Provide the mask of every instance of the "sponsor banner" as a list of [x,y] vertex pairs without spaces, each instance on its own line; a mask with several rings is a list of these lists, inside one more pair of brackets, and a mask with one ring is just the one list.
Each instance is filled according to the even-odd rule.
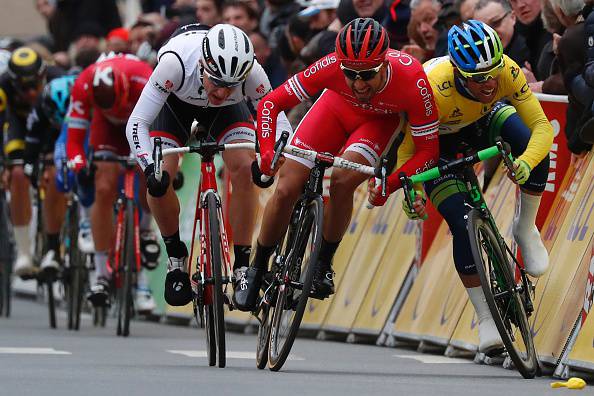
[[550,210],[569,166],[571,154],[568,148],[565,133],[567,102],[567,96],[561,96],[536,94],[547,117],[553,127],[555,137],[550,152],[550,167],[547,184],[542,199],[537,218],[536,223],[539,229],[541,229]]
[[[512,241],[512,227],[514,211],[509,209],[515,206],[516,187],[507,177],[501,168],[494,175],[487,190],[484,195],[487,203],[496,221],[498,228],[508,243]],[[463,299],[467,303],[451,337],[450,345],[456,348],[472,351],[476,350],[478,346],[478,324],[473,305],[468,300],[467,294],[464,290]]]
[[[590,245],[594,232],[594,168],[588,166],[591,156],[577,165],[573,180],[568,189],[571,197],[570,203],[563,215],[553,247],[549,255],[550,259],[550,266],[548,271],[538,279],[534,303],[535,310],[531,319],[536,348],[542,360],[548,361],[556,359],[570,334],[571,328],[580,311],[590,257],[583,257],[591,252]],[[579,184],[575,184],[575,180],[581,180]],[[559,210],[555,207],[553,213]],[[573,290],[578,286],[580,290]]]
[[[370,215],[362,230],[364,238],[360,238],[351,256],[341,281],[340,287],[332,298],[333,302],[322,326],[322,330],[348,332],[351,328],[376,272],[384,252],[400,218],[406,216],[401,209],[401,194],[393,194],[384,206],[372,210]],[[414,253],[414,243],[406,247]],[[400,255],[393,255],[394,259]]]
[[[336,290],[341,290],[342,286],[342,278],[346,271],[347,266],[355,248],[358,244],[372,210],[367,209],[367,200],[366,185],[362,185],[356,190],[354,198],[354,212],[348,229],[342,240],[333,260],[333,268],[335,272],[334,282]],[[302,320],[300,328],[306,330],[316,330],[320,329],[331,307],[335,300],[336,296],[332,296],[324,301],[309,298],[304,316]]]
[[427,333],[428,318],[432,315],[438,315],[436,300],[433,300],[431,291],[438,288],[443,289],[449,289],[450,285],[442,282],[453,267],[451,235],[446,223],[442,222],[434,240],[428,252],[427,257],[419,272],[395,322],[392,333],[396,338],[419,341],[422,335]]
[[[382,255],[378,268],[373,277],[369,288],[354,322],[351,331],[356,334],[368,334],[379,335],[384,326],[392,308],[391,302],[395,301],[410,268],[415,258],[416,252],[414,247],[417,243],[418,239],[416,230],[417,222],[409,220],[400,209],[401,192],[394,207],[401,213],[394,219],[395,225],[391,233],[386,235],[389,239]],[[359,266],[367,265],[367,261],[362,261]]]

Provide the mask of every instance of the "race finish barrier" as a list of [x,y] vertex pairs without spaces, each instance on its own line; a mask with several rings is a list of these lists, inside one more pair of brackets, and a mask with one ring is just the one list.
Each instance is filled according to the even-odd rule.
[[[406,273],[411,262],[409,257],[413,257],[415,253],[414,235],[411,239],[413,243],[407,245],[401,245],[403,251],[396,253],[395,246],[389,246],[390,237],[396,232],[397,225],[402,221],[404,226],[397,231],[410,234],[414,232],[414,226],[411,222],[408,226],[410,230],[406,230],[407,225],[405,220],[406,216],[401,209],[402,193],[397,193],[390,197],[385,205],[372,211],[362,230],[363,239],[361,238],[349,261],[341,281],[341,286],[337,291],[335,295],[331,297],[333,301],[329,312],[322,326],[322,331],[342,334],[346,336],[350,331],[356,319],[370,286],[375,278],[384,276],[376,271],[388,246],[393,265],[402,265],[407,268],[403,271]],[[377,326],[376,331],[371,333],[376,339],[379,334],[387,316],[387,314]],[[390,311],[392,299],[386,308],[386,313]],[[393,284],[398,291],[400,284]],[[393,279],[387,279],[388,282],[393,283]],[[399,262],[402,256],[403,262]]]
[[[365,225],[372,211],[367,208],[367,197],[366,186],[361,186],[355,191],[353,207],[354,209],[349,227],[341,242],[333,260],[333,269],[335,273],[334,281],[336,290],[342,289],[341,283],[351,256],[355,248],[359,245],[359,241],[362,236]],[[321,328],[336,296],[332,296],[324,301],[309,298],[307,307],[300,327],[300,331],[311,332],[317,333]],[[325,334],[319,334],[322,339]]]

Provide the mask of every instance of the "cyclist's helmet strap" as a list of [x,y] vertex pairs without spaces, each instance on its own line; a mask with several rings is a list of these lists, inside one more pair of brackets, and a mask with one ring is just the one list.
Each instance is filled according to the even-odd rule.
[[247,35],[240,29],[234,26],[227,24],[217,24],[210,29],[204,38],[202,42],[203,67],[209,75],[226,83],[237,83],[245,80],[249,74],[255,58],[253,45]]
[[28,47],[20,47],[13,52],[8,63],[8,73],[10,78],[17,86],[22,88],[35,86],[42,82],[45,77],[46,68],[45,64],[37,52]]
[[385,60],[385,56],[389,47],[389,39],[385,30],[378,22],[371,18],[358,18],[353,20],[343,27],[337,36],[336,41],[336,53],[340,61],[345,61],[352,64],[378,64]]
[[503,48],[500,39],[495,30],[482,22],[474,20],[470,20],[460,26],[455,25],[451,27],[448,33],[448,50],[450,59],[455,66],[463,71],[470,72],[475,72],[484,70],[488,70],[500,64],[503,56]]

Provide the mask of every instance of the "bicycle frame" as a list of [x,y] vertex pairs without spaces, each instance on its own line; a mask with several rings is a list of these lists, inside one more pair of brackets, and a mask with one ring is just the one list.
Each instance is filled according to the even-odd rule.
[[119,276],[121,249],[123,248],[125,213],[126,203],[132,200],[134,209],[134,217],[133,221],[134,227],[134,249],[136,268],[136,273],[140,272],[141,266],[140,241],[139,234],[139,211],[134,199],[135,167],[126,167],[124,174],[124,182],[123,195],[120,196],[116,204],[117,215],[115,241],[114,246],[114,265],[112,269],[116,276],[116,287],[120,287],[121,280]]
[[[208,221],[207,194],[215,194],[218,205],[217,212],[220,219],[224,219],[220,197],[218,193],[216,178],[216,167],[214,163],[214,157],[212,153],[208,153],[202,156],[201,167],[201,174],[197,194],[197,198],[190,250],[190,260],[188,260],[188,273],[192,274],[192,264],[194,261],[194,245],[196,234],[196,230],[199,226],[199,233],[200,249],[196,271],[199,273],[198,279],[191,278],[193,290],[197,291],[199,281],[207,285],[212,284],[210,238],[208,227]],[[225,226],[225,221],[220,221],[219,228],[220,239],[222,247],[223,255],[222,281],[225,286],[224,292],[226,293],[229,281],[232,281],[232,273],[230,255],[229,243]],[[204,304],[208,305],[212,303],[212,296],[209,287],[205,288]]]

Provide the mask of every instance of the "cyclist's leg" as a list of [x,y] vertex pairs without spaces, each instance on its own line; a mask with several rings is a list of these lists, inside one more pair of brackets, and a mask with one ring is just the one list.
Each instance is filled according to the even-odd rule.
[[[314,290],[321,295],[327,295],[334,292],[333,273],[331,264],[333,257],[350,222],[353,210],[353,198],[356,188],[369,177],[360,173],[338,168],[333,168],[330,185],[330,198],[326,206],[322,243],[318,260],[318,264],[314,280]],[[341,156],[351,161],[368,165],[375,166],[381,155],[390,147],[392,142],[401,130],[401,117],[395,116],[393,117],[382,117],[362,124],[351,133],[346,143],[344,152]]]
[[[542,275],[547,270],[549,262],[548,253],[535,223],[542,194],[546,186],[549,169],[549,154],[531,171],[527,182],[520,186],[521,190],[520,199],[520,209],[514,219],[513,228],[514,237],[521,249],[526,271],[531,275],[537,277]],[[518,157],[525,151],[531,136],[531,131],[523,122],[513,106],[501,104],[496,106],[490,116],[489,129],[491,140],[496,136],[501,135],[504,140],[510,144],[514,157]]]
[[[35,271],[31,256],[31,251],[30,224],[32,213],[31,201],[29,193],[30,183],[24,173],[22,165],[14,165],[9,168],[9,190],[11,195],[10,208],[11,217],[14,228],[15,238],[17,249],[17,258],[15,264],[15,274],[22,276],[33,275]],[[8,109],[6,123],[4,130],[4,152],[8,160],[23,160],[25,143],[24,139],[25,135],[25,123],[12,112]]]
[[[107,266],[108,256],[112,247],[115,233],[114,224],[114,213],[113,208],[118,196],[118,178],[122,169],[119,164],[104,162],[97,162],[94,180],[95,184],[95,199],[91,208],[91,230],[95,247],[95,278],[92,283],[91,292],[89,299],[96,305],[103,305],[107,303],[108,295],[108,286],[111,275]],[[95,112],[90,127],[90,143],[94,148],[96,154],[112,154],[126,155],[128,147],[124,137],[125,146],[122,146],[122,138],[118,136],[121,132],[119,127],[114,126],[99,112]]]
[[45,168],[41,183],[42,182],[44,187],[45,195],[42,208],[44,223],[44,229],[47,239],[47,253],[41,265],[42,269],[57,270],[60,263],[60,244],[59,237],[66,210],[66,199],[64,194],[58,190],[56,183],[54,183],[56,172],[56,168],[52,166]]
[[[94,199],[94,189],[92,185],[84,185],[77,182],[74,173],[70,169],[66,173],[66,179],[64,179],[63,160],[67,159],[66,152],[66,146],[68,126],[65,122],[56,142],[54,148],[54,163],[56,168],[55,179],[55,183],[58,191],[65,193],[71,190],[76,182],[77,186],[76,192],[80,202],[79,211],[79,222],[78,247],[80,251],[86,254],[90,254],[94,253],[94,245],[91,232],[90,213],[90,208]],[[86,137],[85,150],[88,150],[88,143],[89,135],[87,132]]]
[[[467,222],[464,217],[468,211],[465,202],[465,186],[462,181],[452,175],[446,175],[436,181],[425,183],[425,189],[431,201],[446,221],[452,234],[453,240],[453,257],[457,272],[464,285],[475,310],[479,323],[479,351],[486,352],[500,348],[503,344],[487,304],[470,248],[470,242],[467,230]],[[442,136],[439,143],[448,140]],[[447,146],[443,143],[441,147]]]
[[[257,212],[259,192],[252,181],[251,172],[251,164],[256,156],[254,150],[248,149],[224,151],[222,156],[225,163],[225,167],[230,176],[233,192],[229,208],[229,221],[231,226],[235,260],[233,266],[234,270],[244,267],[248,268],[251,251],[252,236],[255,224],[255,217]],[[247,142],[254,143],[256,139],[254,122],[246,102],[241,102],[234,105],[211,109],[211,133],[220,144]]]
[[[164,292],[165,299],[168,304],[176,306],[185,305],[191,301],[192,295],[190,280],[186,263],[188,254],[186,244],[180,239],[179,230],[179,220],[180,208],[178,199],[174,189],[170,186],[162,197],[157,198],[147,195],[148,205],[162,235],[169,259]],[[181,146],[189,140],[191,125],[194,117],[194,113],[198,108],[187,104],[178,99],[174,95],[170,96],[151,127],[151,137],[160,137],[164,148]],[[178,172],[178,156],[169,156],[164,159],[163,168],[172,178]]]

